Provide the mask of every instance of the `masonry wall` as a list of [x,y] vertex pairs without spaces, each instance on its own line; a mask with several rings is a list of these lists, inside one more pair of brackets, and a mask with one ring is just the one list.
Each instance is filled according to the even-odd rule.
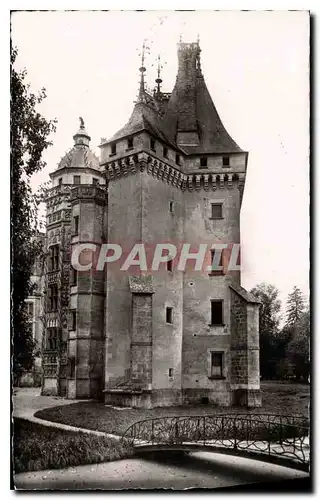
[[[211,403],[229,406],[232,402],[232,395],[230,389],[231,363],[230,346],[230,302],[229,279],[224,275],[211,275],[205,266],[202,271],[185,272],[183,298],[183,352],[182,356],[183,372],[183,400],[187,403],[199,402],[204,398],[208,398]],[[185,201],[185,221],[184,228],[185,240],[194,244],[207,243],[209,249],[212,243],[223,243],[230,244],[239,242],[240,234],[239,224],[240,200],[238,189],[234,186],[231,190],[226,189],[207,192],[203,190],[184,193]],[[224,358],[224,378],[220,380],[212,380],[209,376],[211,351],[223,352]],[[223,326],[211,326],[211,301],[216,299],[223,300]],[[214,201],[223,203],[223,218],[211,220],[211,205]],[[208,251],[206,266],[210,264],[210,252]],[[239,280],[239,273],[232,278]]]
[[[103,378],[104,364],[104,311],[105,295],[104,290],[105,272],[92,269],[78,272],[76,285],[70,287],[71,310],[76,310],[76,330],[72,330],[72,317],[70,316],[69,324],[68,357],[70,366],[74,360],[75,366],[74,373],[68,373],[67,392],[69,398],[84,398],[88,397],[99,398],[102,393],[104,382]],[[80,190],[80,199],[73,202],[73,216],[79,215],[79,234],[72,237],[72,246],[82,242],[94,242],[99,248],[102,243],[104,235],[104,217],[105,209],[104,205],[98,203],[93,199],[82,199]]]
[[[161,400],[176,401],[180,396],[181,385],[182,381],[181,377],[182,333],[182,293],[183,273],[176,270],[178,255],[173,264],[173,271],[168,271],[165,263],[160,264],[159,271],[153,271],[152,276],[154,288],[153,301],[153,367],[152,386],[154,391],[162,391]],[[142,239],[150,248],[151,261],[157,243],[172,243],[178,246],[183,242],[183,228],[184,214],[183,193],[179,189],[143,172],[142,177]],[[166,323],[166,307],[171,307],[173,311],[173,324]],[[173,212],[170,212],[169,202],[173,202]],[[169,375],[169,370],[172,370],[172,376]]]
[[108,242],[120,244],[124,252],[122,259],[114,264],[108,264],[106,282],[106,341],[105,376],[106,388],[129,379],[130,375],[131,356],[130,351],[132,316],[132,296],[129,286],[128,273],[119,270],[133,245],[141,240],[141,174],[137,174],[121,177],[109,183],[108,204]]
[[258,304],[249,303],[242,297],[233,290],[231,290],[231,388],[233,392],[233,402],[238,405],[257,406],[261,406],[260,383],[259,358],[259,309]]

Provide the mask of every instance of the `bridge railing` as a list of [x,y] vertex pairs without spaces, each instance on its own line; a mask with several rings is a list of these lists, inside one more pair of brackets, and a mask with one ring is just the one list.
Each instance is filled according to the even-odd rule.
[[129,440],[135,447],[164,445],[165,446],[196,444],[225,449],[232,449],[236,451],[247,451],[263,454],[283,456],[298,462],[309,463],[308,442],[309,427],[307,419],[300,417],[295,417],[284,415],[272,415],[256,414],[236,415],[227,415],[174,416],[154,418],[136,422],[129,427],[123,435],[123,439]]

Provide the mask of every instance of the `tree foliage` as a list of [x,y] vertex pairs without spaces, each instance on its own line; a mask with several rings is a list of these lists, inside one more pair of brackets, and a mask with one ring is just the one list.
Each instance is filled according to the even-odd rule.
[[281,303],[278,297],[279,295],[279,290],[273,285],[265,283],[260,283],[250,291],[254,296],[260,300],[259,321],[260,345],[260,370],[262,378],[271,378],[275,375],[277,360],[276,347],[279,330],[279,325],[280,319],[279,314],[281,306]]
[[286,326],[291,327],[297,324],[300,320],[305,309],[305,300],[303,295],[300,289],[296,286],[294,286],[293,291],[289,294],[287,299],[286,314],[287,318],[286,319]]
[[37,95],[31,92],[30,87],[26,82],[27,70],[18,71],[14,68],[18,50],[12,47],[11,54],[11,268],[12,272],[11,289],[11,322],[13,337],[13,350],[12,367],[14,376],[19,377],[23,371],[31,368],[33,359],[33,345],[32,334],[25,308],[25,300],[32,292],[31,272],[34,261],[41,250],[38,240],[33,238],[37,231],[37,207],[33,197],[30,182],[31,176],[42,169],[46,165],[42,158],[42,153],[52,144],[48,139],[51,132],[55,131],[55,120],[47,121],[37,110],[37,106],[47,97],[44,88]]
[[275,286],[262,283],[251,290],[251,293],[257,297],[261,302],[259,319],[260,351],[260,371],[262,378],[269,379],[294,379],[298,381],[307,381],[310,370],[309,352],[310,342],[310,316],[309,309],[306,309],[304,296],[299,288],[295,286],[292,291],[288,296],[286,307],[286,321],[284,327],[279,328],[281,303],[278,298],[279,292]]

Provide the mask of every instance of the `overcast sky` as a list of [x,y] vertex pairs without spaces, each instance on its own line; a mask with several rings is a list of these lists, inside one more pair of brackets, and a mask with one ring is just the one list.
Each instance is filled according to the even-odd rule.
[[248,170],[241,214],[241,241],[244,255],[242,285],[249,289],[263,280],[280,288],[282,301],[296,284],[307,296],[309,287],[309,20],[307,12],[265,11],[239,12],[172,12],[165,11],[143,12],[61,12],[17,12],[12,15],[12,40],[19,50],[18,66],[27,68],[29,81],[33,91],[45,87],[48,96],[39,109],[48,118],[58,118],[58,125],[53,147],[45,155],[48,167],[32,179],[34,188],[48,180],[48,173],[53,170],[63,154],[73,145],[72,137],[79,125],[78,117],[82,116],[92,140],[92,148],[99,154],[100,137],[109,137],[125,124],[131,114],[138,87],[140,61],[138,55],[145,37],[149,42],[150,50],[145,63],[147,84],[153,89],[156,72],[156,58],[159,52],[163,62],[163,91],[171,92],[174,84],[177,68],[176,46],[181,34],[183,42],[194,41],[200,36],[202,70],[209,90],[226,129],[242,149],[249,151]]

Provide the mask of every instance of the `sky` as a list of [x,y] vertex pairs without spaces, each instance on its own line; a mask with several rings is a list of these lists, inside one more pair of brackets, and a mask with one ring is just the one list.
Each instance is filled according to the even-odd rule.
[[177,42],[181,39],[186,42],[200,40],[202,69],[208,88],[222,120],[228,132],[242,149],[249,151],[249,157],[245,191],[241,211],[241,239],[243,262],[242,285],[248,289],[263,281],[273,284],[280,290],[280,298],[283,303],[296,284],[307,297],[309,293],[309,17],[306,11],[208,11],[190,12],[159,11],[137,12],[123,11],[97,12],[14,12],[11,19],[12,40],[19,50],[18,67],[27,69],[32,91],[46,87],[47,97],[38,109],[48,118],[58,118],[57,133],[52,138],[55,144],[43,155],[48,166],[31,180],[34,190],[49,179],[48,174],[55,169],[60,159],[73,144],[72,137],[79,127],[78,117],[82,116],[92,140],[91,147],[98,155],[100,139],[110,137],[127,122],[131,114],[138,89],[141,46],[145,38],[150,49],[146,56],[146,80],[151,89],[155,84],[157,55],[161,55],[162,65],[163,91],[170,92],[174,85],[177,69]]

